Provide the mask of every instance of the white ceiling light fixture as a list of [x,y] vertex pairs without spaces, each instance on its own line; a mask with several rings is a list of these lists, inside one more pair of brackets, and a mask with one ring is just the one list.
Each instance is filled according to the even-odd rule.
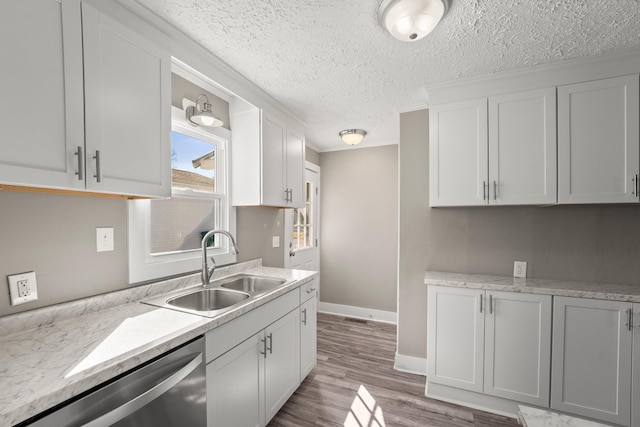
[[402,41],[409,42],[419,40],[427,35],[435,28],[446,12],[449,6],[449,0],[384,0],[381,4],[378,11],[378,18],[380,25],[388,31],[394,37]]
[[[205,94],[200,94],[196,100],[195,106],[188,106],[185,110],[186,119],[193,125],[200,125],[210,127],[219,127],[223,125],[223,121],[216,116],[212,111],[208,98]],[[202,107],[199,109],[199,103],[202,96],[206,100],[202,103]]]
[[339,133],[340,138],[348,145],[356,145],[360,143],[364,138],[366,136],[367,132],[361,129],[347,129],[340,132]]

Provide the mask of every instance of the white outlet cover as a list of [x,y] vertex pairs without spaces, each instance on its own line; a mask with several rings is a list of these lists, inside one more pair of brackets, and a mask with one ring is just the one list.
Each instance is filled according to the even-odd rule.
[[[36,300],[38,299],[36,278],[35,271],[6,276],[8,277],[11,305],[17,305]],[[24,296],[19,296],[18,283],[26,280],[28,283],[27,285],[28,289],[28,294]]]
[[514,261],[514,270],[513,277],[518,278],[526,278],[527,264],[527,262],[521,261]]
[[280,246],[280,243],[279,236],[273,236],[272,243],[273,248],[276,248]]
[[114,227],[97,227],[96,230],[96,248],[97,252],[114,251]]

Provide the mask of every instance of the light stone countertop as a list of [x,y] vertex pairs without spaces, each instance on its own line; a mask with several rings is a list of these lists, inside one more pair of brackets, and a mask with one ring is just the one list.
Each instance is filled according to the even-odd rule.
[[205,333],[306,283],[317,276],[318,272],[262,267],[260,259],[227,267],[218,267],[212,280],[243,272],[249,274],[283,278],[287,280],[287,284],[270,293],[261,296],[213,318],[142,304],[140,300],[180,289],[199,286],[199,274],[192,275],[34,310],[0,318],[0,426],[15,425],[164,353]]
[[607,427],[607,425],[578,418],[549,411],[522,405],[519,405],[518,417],[519,421],[523,427]]
[[559,280],[538,279],[456,273],[427,271],[424,280],[425,285],[435,285],[464,288],[514,292],[597,299],[627,302],[635,302],[640,303],[640,286]]

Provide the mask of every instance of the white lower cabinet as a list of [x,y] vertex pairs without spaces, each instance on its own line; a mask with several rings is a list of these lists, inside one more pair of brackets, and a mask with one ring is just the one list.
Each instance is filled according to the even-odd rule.
[[427,355],[428,365],[427,382],[448,386],[544,407],[549,407],[549,392],[551,329],[551,296],[434,286],[430,286],[428,292],[428,340]]
[[632,404],[632,423],[631,425],[635,427],[640,426],[640,347],[640,303],[635,303],[633,306],[633,316],[632,320],[633,326],[633,336],[632,375],[632,395],[635,399]]
[[302,382],[316,365],[317,361],[317,279],[315,279],[301,290],[300,323],[301,321],[300,338],[300,378]]
[[[309,359],[313,357],[315,366],[315,312],[310,310],[311,305],[315,308],[315,297],[300,305],[300,289],[295,289],[229,322],[214,329],[206,334],[207,427],[244,427],[265,426],[297,389],[301,380],[301,354],[306,358],[305,365],[309,366]],[[313,355],[301,346],[301,320],[303,327],[307,327],[304,347],[309,345],[306,335],[313,336]]]
[[[620,425],[630,425],[631,403],[632,350],[633,334],[631,321],[632,303],[589,299],[562,297],[554,297],[554,319],[553,336],[551,408]],[[636,371],[636,386],[638,380]],[[639,363],[636,357],[635,364]]]

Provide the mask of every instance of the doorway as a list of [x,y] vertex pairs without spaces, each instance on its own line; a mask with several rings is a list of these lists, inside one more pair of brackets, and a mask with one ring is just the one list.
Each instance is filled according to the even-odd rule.
[[320,267],[319,253],[320,209],[320,167],[310,162],[306,162],[305,171],[305,208],[288,209],[284,210],[284,268],[319,271]]

